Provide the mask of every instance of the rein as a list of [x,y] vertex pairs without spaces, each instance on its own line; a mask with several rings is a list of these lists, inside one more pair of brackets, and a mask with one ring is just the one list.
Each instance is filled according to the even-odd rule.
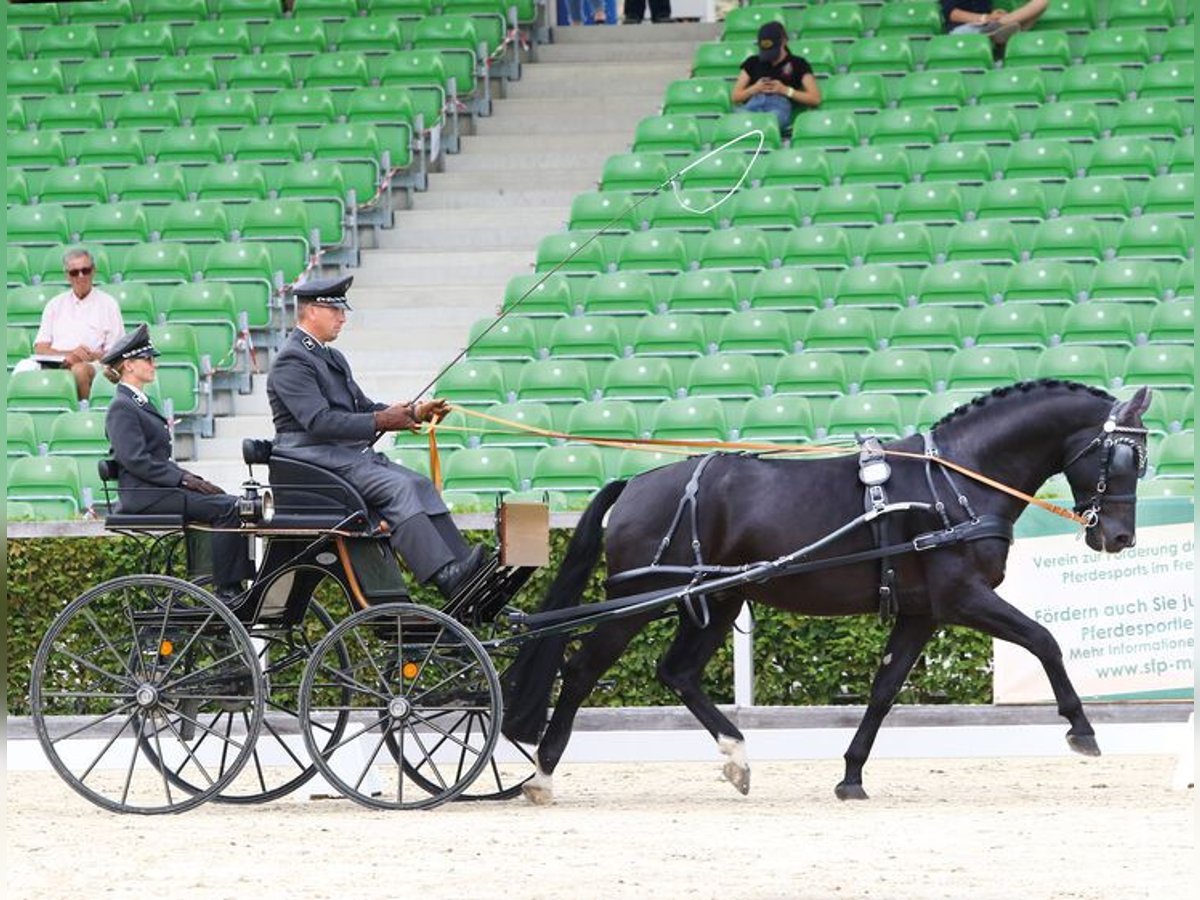
[[[646,439],[618,439],[569,434],[509,420],[457,405],[450,407],[467,416],[502,425],[514,431],[552,438],[626,449],[652,448],[683,456],[694,455],[690,450],[700,449],[705,451],[722,450],[779,454],[829,455],[845,455],[858,450],[847,446],[810,444],[792,445],[763,442],[740,442],[705,440]],[[933,453],[917,453],[883,448],[884,455],[935,463],[980,483],[1084,527],[1091,527],[1095,520],[1090,516],[1053,504]],[[441,488],[441,469],[436,446],[437,424],[425,426],[430,439],[432,481]]]

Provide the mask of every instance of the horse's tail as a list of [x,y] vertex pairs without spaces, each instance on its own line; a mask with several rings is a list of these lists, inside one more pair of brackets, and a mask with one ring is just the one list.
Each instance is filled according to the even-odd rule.
[[[554,635],[531,641],[523,646],[503,678],[505,704],[502,731],[510,740],[528,744],[537,743],[546,725],[545,714],[554,680],[562,663],[569,635]],[[580,518],[569,543],[562,563],[545,596],[539,611],[564,609],[578,604],[589,578],[599,559],[603,544],[602,522],[606,513],[623,491],[628,482],[617,480],[606,484],[595,496]]]

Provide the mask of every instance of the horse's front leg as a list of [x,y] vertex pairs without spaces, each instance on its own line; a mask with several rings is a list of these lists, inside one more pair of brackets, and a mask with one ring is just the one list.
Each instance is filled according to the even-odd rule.
[[868,758],[879,729],[912,667],[933,633],[936,624],[930,615],[899,615],[895,621],[885,647],[884,653],[874,678],[868,703],[862,719],[845,754],[845,776],[835,788],[835,794],[841,800],[864,799],[868,796],[862,786],[862,770]]
[[723,643],[742,606],[741,598],[732,594],[720,594],[709,598],[710,620],[702,628],[685,612],[681,612],[679,627],[671,645],[658,666],[658,678],[676,694],[716,741],[720,750],[727,758],[721,773],[743,796],[749,792],[750,770],[746,757],[744,736],[717,707],[701,686],[701,676],[712,656]]
[[580,648],[563,664],[561,689],[549,723],[537,749],[537,769],[534,776],[523,785],[523,793],[533,803],[543,805],[553,802],[553,773],[569,741],[575,716],[601,676],[616,662],[631,641],[658,613],[647,615],[625,617],[600,625],[582,638]]
[[949,608],[946,615],[948,621],[972,627],[992,636],[1021,646],[1037,657],[1043,666],[1056,699],[1058,712],[1071,723],[1066,739],[1071,749],[1083,755],[1099,757],[1100,751],[1093,728],[1084,711],[1082,703],[1070,680],[1064,665],[1060,646],[1050,631],[1014,607],[989,588],[978,585],[972,589],[959,604]]

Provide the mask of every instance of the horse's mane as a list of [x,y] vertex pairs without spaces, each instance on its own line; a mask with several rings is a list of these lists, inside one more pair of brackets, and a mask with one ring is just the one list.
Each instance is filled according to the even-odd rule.
[[945,415],[931,426],[930,431],[950,422],[964,417],[997,401],[1018,394],[1026,394],[1034,390],[1062,388],[1071,391],[1084,391],[1099,398],[1115,401],[1114,397],[1101,389],[1081,383],[1048,378],[1020,382],[1015,384],[998,387],[959,406]]

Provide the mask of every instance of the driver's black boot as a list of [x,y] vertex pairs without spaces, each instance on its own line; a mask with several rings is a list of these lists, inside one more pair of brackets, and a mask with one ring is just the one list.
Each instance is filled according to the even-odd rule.
[[433,576],[432,581],[446,599],[453,599],[484,564],[486,559],[486,548],[482,545],[476,545],[465,556],[447,564],[438,570]]

